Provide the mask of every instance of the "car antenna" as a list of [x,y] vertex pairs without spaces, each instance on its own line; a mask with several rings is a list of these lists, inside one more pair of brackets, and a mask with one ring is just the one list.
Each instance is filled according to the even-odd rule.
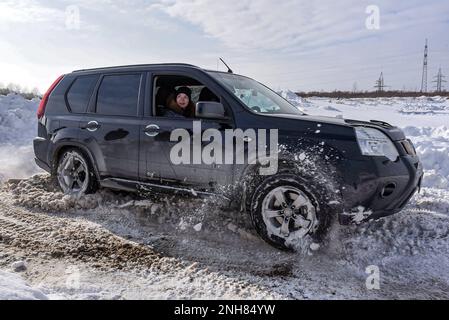
[[227,72],[232,74],[234,72],[232,70],[220,56],[219,60],[228,68],[228,71]]

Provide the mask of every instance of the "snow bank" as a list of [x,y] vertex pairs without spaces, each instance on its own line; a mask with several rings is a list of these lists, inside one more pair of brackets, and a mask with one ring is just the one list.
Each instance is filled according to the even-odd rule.
[[47,296],[39,290],[36,289],[29,286],[19,275],[0,270],[0,300],[48,300]]
[[34,137],[37,131],[36,113],[40,100],[36,99],[28,100],[17,94],[9,94],[5,96],[0,95],[0,144],[21,144],[30,143]]
[[427,127],[420,127],[408,126],[403,128],[405,133],[413,142],[425,170],[425,178],[422,185],[442,189],[449,189],[449,129],[445,126],[440,126],[435,128]]
[[42,171],[34,164],[34,154],[32,144],[32,140],[36,134],[37,130],[36,112],[39,103],[39,99],[28,100],[17,94],[9,94],[5,96],[0,95],[0,182],[10,178],[24,178]]
[[447,111],[449,111],[449,107],[445,104],[445,100],[440,99],[435,101],[429,98],[431,100],[423,100],[417,99],[407,103],[398,111],[406,114],[408,113],[423,114],[438,114]]
[[278,94],[295,106],[301,106],[303,102],[303,99],[297,95],[297,94],[290,90],[281,90]]

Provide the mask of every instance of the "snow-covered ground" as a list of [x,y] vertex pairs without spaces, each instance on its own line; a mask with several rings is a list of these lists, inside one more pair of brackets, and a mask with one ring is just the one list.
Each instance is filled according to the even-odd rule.
[[0,300],[18,300],[16,299],[25,300],[44,300],[49,299],[39,290],[31,287],[17,274],[5,271],[0,270]]
[[[347,227],[334,226],[327,242],[317,251],[311,251],[305,256],[281,252],[267,245],[255,235],[247,218],[239,213],[224,209],[212,200],[158,196],[142,199],[136,195],[102,190],[96,194],[84,197],[81,201],[65,196],[53,189],[46,174],[30,175],[42,172],[34,165],[31,141],[36,131],[35,112],[39,101],[27,101],[16,95],[0,96],[0,180],[3,184],[0,188],[0,271],[0,298],[61,299],[199,298],[322,299],[449,298],[449,102],[446,98],[333,99],[317,98],[301,99],[287,92],[282,93],[308,113],[365,120],[382,120],[402,127],[414,143],[425,168],[424,188],[401,213],[371,223]],[[369,266],[379,267],[380,290],[368,290],[365,284]],[[17,261],[26,261],[25,269],[13,271]]]

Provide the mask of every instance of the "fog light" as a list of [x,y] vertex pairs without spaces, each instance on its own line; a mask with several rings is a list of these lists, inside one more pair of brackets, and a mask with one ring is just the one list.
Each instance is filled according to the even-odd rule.
[[383,188],[380,194],[381,197],[384,198],[388,197],[388,196],[392,195],[396,187],[396,184],[394,183],[387,183]]

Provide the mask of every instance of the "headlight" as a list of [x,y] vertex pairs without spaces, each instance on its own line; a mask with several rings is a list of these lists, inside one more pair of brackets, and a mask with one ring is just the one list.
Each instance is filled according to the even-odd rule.
[[384,133],[379,130],[374,128],[362,127],[357,127],[355,128],[357,140],[363,155],[372,156],[383,156],[387,157],[390,161],[396,161],[399,155],[396,148],[391,140]]

